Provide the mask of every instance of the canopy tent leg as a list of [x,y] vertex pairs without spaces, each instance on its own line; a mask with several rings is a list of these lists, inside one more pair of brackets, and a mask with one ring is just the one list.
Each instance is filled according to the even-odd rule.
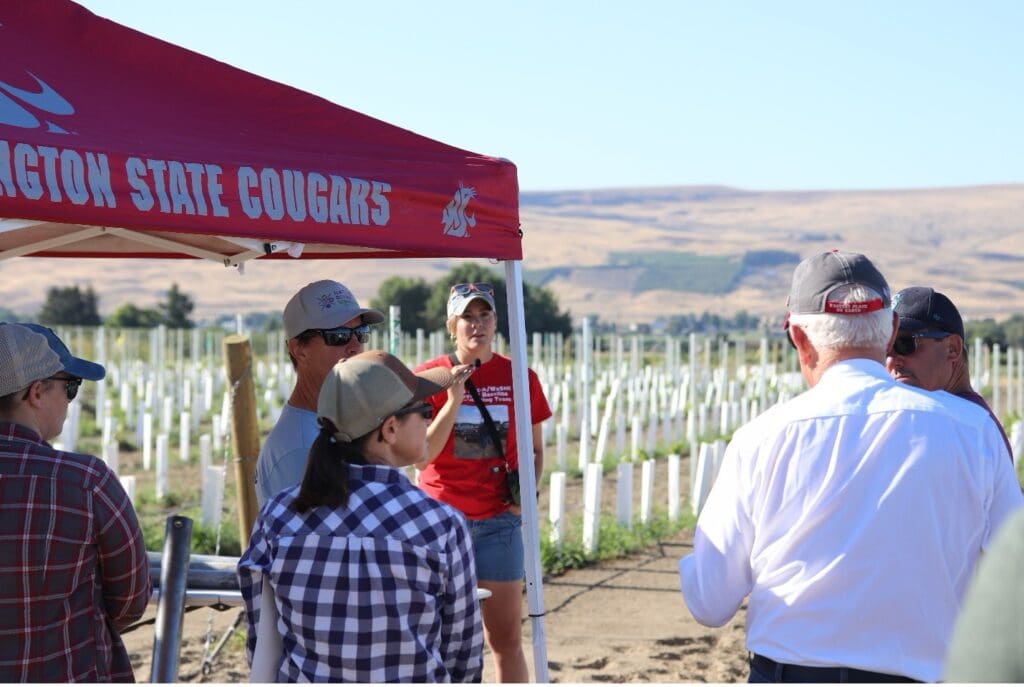
[[545,612],[539,542],[539,523],[537,501],[533,496],[538,490],[532,457],[533,447],[527,361],[527,349],[521,261],[505,261],[505,270],[510,342],[509,353],[512,362],[515,429],[519,457],[518,468],[521,483],[524,556],[528,610],[531,622],[535,677],[537,683],[549,683],[544,618]]

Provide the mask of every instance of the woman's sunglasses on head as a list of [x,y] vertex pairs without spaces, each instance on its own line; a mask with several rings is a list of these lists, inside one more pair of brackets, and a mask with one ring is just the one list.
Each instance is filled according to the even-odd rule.
[[316,329],[306,330],[302,335],[320,335],[327,346],[342,346],[347,345],[354,335],[359,343],[367,343],[369,339],[370,329],[368,324],[363,324],[353,328],[343,326],[330,329]]
[[923,339],[942,340],[951,335],[947,332],[919,332],[912,334],[898,334],[894,340],[891,349],[891,353],[902,356],[908,356],[912,355],[916,352],[918,345],[918,340]]
[[456,284],[451,287],[451,292],[464,296],[476,292],[484,293],[494,298],[494,289],[491,284],[483,282],[475,282],[473,283],[462,283]]

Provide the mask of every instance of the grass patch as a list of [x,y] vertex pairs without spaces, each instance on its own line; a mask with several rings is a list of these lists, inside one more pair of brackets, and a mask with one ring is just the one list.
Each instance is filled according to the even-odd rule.
[[684,508],[683,513],[678,520],[670,520],[664,511],[655,512],[647,523],[636,522],[631,530],[619,524],[613,515],[602,515],[599,530],[597,550],[593,553],[585,552],[582,539],[582,517],[578,516],[571,521],[565,531],[563,544],[559,547],[550,542],[550,527],[545,527],[541,530],[540,543],[542,569],[545,575],[559,575],[569,570],[582,568],[601,560],[618,558],[651,547],[663,539],[683,529],[693,527],[697,521],[688,508]]
[[[217,532],[215,528],[200,526],[198,514],[190,511],[179,514],[193,519],[191,543],[191,553],[227,556],[240,556],[241,552],[237,521],[225,515],[221,525],[219,553],[217,549]],[[166,526],[166,520],[158,520],[148,518],[140,522],[147,551],[163,551]]]
[[741,258],[733,256],[701,255],[684,252],[614,252],[609,254],[609,263],[614,266],[629,266],[643,268],[633,288],[634,293],[657,289],[697,293],[719,294],[731,292],[740,278],[743,266]]

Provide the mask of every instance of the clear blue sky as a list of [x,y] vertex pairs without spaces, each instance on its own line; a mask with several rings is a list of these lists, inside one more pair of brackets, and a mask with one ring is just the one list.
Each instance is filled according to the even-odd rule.
[[515,161],[523,191],[717,183],[753,189],[896,188],[1024,182],[1024,38],[1024,2],[880,1],[747,2],[702,0],[666,2],[425,2],[144,0],[85,0],[82,4],[102,16],[450,144]]

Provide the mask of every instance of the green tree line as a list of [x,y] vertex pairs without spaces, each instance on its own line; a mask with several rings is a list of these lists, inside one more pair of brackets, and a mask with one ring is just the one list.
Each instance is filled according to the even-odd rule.
[[[499,331],[508,338],[508,322],[505,280],[494,271],[476,264],[464,264],[453,268],[431,284],[422,278],[392,277],[383,282],[369,305],[387,314],[390,305],[400,306],[402,330],[409,332],[421,328],[428,332],[445,328],[447,301],[451,285],[463,282],[485,282],[493,285],[499,316],[498,321]],[[172,284],[163,301],[154,309],[142,308],[130,303],[123,304],[104,320],[98,312],[98,298],[91,285],[83,289],[77,286],[49,288],[38,318],[44,324],[79,325],[97,325],[104,323],[110,326],[148,328],[161,324],[174,328],[192,328],[194,324],[190,317],[194,308],[193,299],[181,291],[177,284]],[[560,332],[567,336],[571,334],[572,322],[569,313],[561,311],[554,293],[546,288],[524,283],[524,307],[527,332]],[[280,311],[260,314],[258,327],[266,330],[280,328]]]
[[[499,313],[499,331],[508,338],[508,326],[505,280],[494,271],[480,265],[467,263],[454,267],[433,283],[421,278],[391,277],[381,283],[376,297],[370,300],[370,306],[387,313],[389,306],[398,305],[401,309],[402,329],[409,332],[421,328],[428,332],[445,328],[447,300],[451,285],[462,282],[486,282],[493,285]],[[195,305],[193,299],[173,283],[164,298],[155,308],[142,308],[130,303],[122,304],[105,319],[99,314],[99,299],[92,286],[49,287],[37,320],[43,324],[95,326],[104,323],[110,326],[150,328],[162,324],[172,328],[191,328],[195,325],[191,318]],[[527,332],[560,332],[567,337],[573,331],[570,314],[560,310],[556,295],[547,288],[524,283],[524,307]],[[699,315],[692,313],[667,316],[666,333],[681,335],[696,332],[705,334],[729,331],[748,331],[758,327],[758,318],[744,311],[726,317],[705,311]],[[966,322],[966,335],[969,345],[979,336],[987,347],[997,342],[1004,349],[1009,346],[1024,347],[1024,314],[1017,313],[999,323],[991,318]],[[257,328],[272,329],[280,327],[280,311],[262,314]],[[25,319],[6,308],[0,307],[0,320]],[[612,331],[619,328],[597,322],[596,329]]]
[[1024,346],[1024,314],[1018,313],[1001,322],[997,322],[992,318],[970,321],[965,324],[965,331],[968,345],[972,344],[976,338],[981,337],[987,347],[997,342],[1005,350],[1008,346],[1019,347]]
[[[409,332],[421,329],[427,332],[445,328],[448,296],[452,285],[459,283],[485,282],[493,285],[498,313],[498,330],[508,339],[508,321],[505,280],[492,270],[476,264],[463,264],[452,269],[431,284],[422,278],[392,277],[383,281],[376,296],[369,305],[387,314],[390,305],[400,306],[402,330]],[[560,332],[567,337],[573,331],[570,313],[561,311],[554,293],[546,288],[524,283],[524,299],[525,327],[528,334],[534,332]]]
[[191,297],[181,291],[176,283],[171,285],[163,301],[154,309],[141,308],[131,303],[122,304],[105,320],[100,317],[98,306],[98,298],[92,286],[82,289],[77,286],[48,288],[44,303],[38,315],[38,322],[49,325],[72,325],[95,326],[105,323],[109,326],[150,328],[162,324],[172,328],[192,328],[194,324],[190,317],[195,305]]

